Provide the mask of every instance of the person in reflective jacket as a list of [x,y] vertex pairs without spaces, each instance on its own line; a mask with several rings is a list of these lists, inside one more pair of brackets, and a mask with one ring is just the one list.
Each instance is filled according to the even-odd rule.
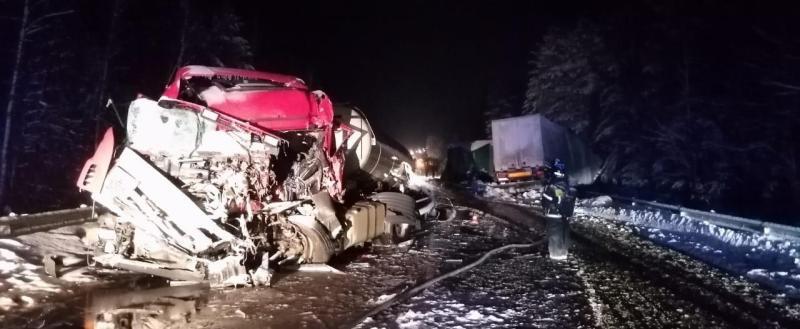
[[567,260],[568,252],[569,224],[568,226],[567,217],[571,216],[574,205],[573,199],[570,193],[569,181],[565,171],[566,166],[560,159],[556,159],[547,172],[546,183],[542,195],[542,203],[543,211],[547,221],[548,241],[548,250],[551,259],[558,260]]

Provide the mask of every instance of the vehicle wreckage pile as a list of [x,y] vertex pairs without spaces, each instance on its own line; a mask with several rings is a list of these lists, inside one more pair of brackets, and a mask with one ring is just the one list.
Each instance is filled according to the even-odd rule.
[[112,220],[101,223],[107,230],[101,232],[93,260],[103,265],[164,277],[172,280],[207,281],[216,286],[247,284],[268,286],[274,266],[327,262],[332,255],[386,235],[400,240],[420,224],[415,199],[400,192],[409,175],[407,153],[376,140],[374,132],[361,112],[353,108],[334,109],[331,100],[322,91],[310,91],[303,81],[291,76],[237,69],[188,66],[178,70],[158,101],[141,97],[130,104],[124,133],[108,130],[93,157],[87,161],[78,180],[78,187],[91,193],[92,198],[115,215]]

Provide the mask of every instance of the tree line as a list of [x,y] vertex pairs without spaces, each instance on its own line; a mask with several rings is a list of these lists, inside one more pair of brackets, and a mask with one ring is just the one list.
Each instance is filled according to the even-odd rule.
[[172,2],[115,0],[91,2],[72,0],[21,0],[0,3],[4,15],[0,20],[6,52],[0,54],[2,81],[0,128],[0,213],[41,211],[75,205],[79,202],[88,202],[85,196],[78,193],[75,183],[83,162],[92,154],[104,128],[124,118],[124,111],[115,114],[115,108],[124,109],[139,93],[157,98],[174,69],[186,64],[238,67],[250,67],[252,56],[249,44],[242,34],[242,23],[232,7],[226,4],[184,0]]
[[602,174],[594,188],[749,216],[791,222],[795,204],[800,204],[800,130],[800,77],[800,40],[796,38],[797,24],[787,19],[762,18],[720,13],[714,16],[688,15],[668,7],[649,8],[647,13],[586,18],[551,27],[535,44],[530,55],[527,89],[517,103],[507,104],[511,96],[490,98],[487,119],[523,114],[539,113],[567,127],[584,138],[604,160]]

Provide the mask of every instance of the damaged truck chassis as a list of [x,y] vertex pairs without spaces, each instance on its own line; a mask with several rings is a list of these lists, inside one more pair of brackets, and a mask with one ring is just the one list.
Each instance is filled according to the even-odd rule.
[[92,158],[87,161],[77,182],[79,189],[91,192],[92,198],[115,215],[112,223],[100,223],[108,229],[100,236],[93,260],[103,265],[164,277],[172,280],[207,281],[213,286],[242,285],[269,285],[274,266],[325,262],[343,250],[369,242],[387,233],[406,232],[420,224],[412,197],[397,192],[382,192],[367,196],[345,197],[344,166],[352,129],[334,118],[332,102],[322,91],[309,91],[302,80],[291,76],[237,69],[188,66],[178,70],[159,101],[140,98],[130,104],[124,142],[118,143],[112,130],[108,130]]

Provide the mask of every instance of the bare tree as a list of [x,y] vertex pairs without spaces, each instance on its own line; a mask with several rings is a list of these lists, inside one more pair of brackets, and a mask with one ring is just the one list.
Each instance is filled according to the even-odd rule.
[[29,0],[24,0],[23,4],[15,56],[12,72],[7,100],[4,122],[2,145],[0,148],[0,206],[6,205],[8,183],[11,179],[9,169],[9,165],[11,156],[10,151],[14,113],[17,94],[18,83],[23,59],[25,52],[25,45],[28,37],[48,27],[45,23],[50,19],[59,16],[71,13],[73,11],[65,11],[45,13],[31,20],[31,8]]
[[190,4],[188,0],[181,0],[180,4],[183,14],[182,22],[181,27],[181,33],[179,43],[179,50],[174,69],[176,70],[182,66],[183,66],[187,45],[187,35],[189,32]]
[[113,45],[117,30],[118,21],[121,14],[124,3],[124,0],[112,0],[112,8],[108,32],[106,38],[101,65],[101,71],[97,86],[97,93],[98,109],[104,105],[108,89],[109,68],[114,54],[114,49]]
[[9,147],[10,143],[14,103],[16,96],[17,82],[24,49],[25,39],[27,32],[29,13],[29,0],[24,0],[17,45],[16,48],[16,54],[11,76],[10,85],[5,114],[5,120],[3,133],[2,148],[0,148],[0,206],[5,205],[6,195],[6,189],[9,179],[8,175],[9,173],[8,166],[10,159]]

